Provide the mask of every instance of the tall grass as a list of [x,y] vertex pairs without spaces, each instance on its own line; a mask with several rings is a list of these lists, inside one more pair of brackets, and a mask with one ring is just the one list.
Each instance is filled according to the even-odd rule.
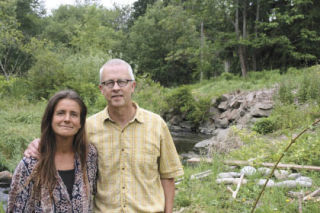
[[[185,172],[184,179],[181,184],[177,185],[177,191],[175,199],[175,209],[178,211],[183,208],[184,208],[183,212],[190,213],[198,212],[233,213],[243,213],[250,212],[251,209],[256,197],[261,189],[256,183],[257,179],[262,178],[259,173],[247,178],[248,182],[242,185],[239,191],[236,199],[233,199],[231,193],[227,189],[227,185],[223,184],[217,184],[216,181],[217,176],[220,172],[235,171],[239,172],[240,168],[237,168],[232,170],[224,165],[222,161],[226,156],[222,156],[217,154],[213,156],[213,164],[201,163],[195,166],[189,166],[185,167]],[[287,213],[298,212],[298,199],[293,199],[288,196],[288,192],[295,189],[279,188],[268,188],[256,211],[258,213],[263,213],[276,212]],[[318,203],[310,201],[303,204],[303,212],[308,213],[318,212]],[[210,169],[213,173],[209,176],[200,180],[190,179],[190,175],[205,171]],[[309,191],[315,190],[320,183],[320,175],[317,173],[310,173],[307,175],[314,180],[314,185]],[[300,191],[304,188],[298,188],[294,190]],[[235,190],[236,186],[230,186]]]
[[6,97],[3,97],[0,101],[0,167],[13,171],[20,160],[22,158],[22,154],[26,147],[28,143],[36,137],[39,137],[40,127],[40,122],[43,111],[44,111],[45,103],[41,101],[36,103],[31,103],[24,99],[18,99]]

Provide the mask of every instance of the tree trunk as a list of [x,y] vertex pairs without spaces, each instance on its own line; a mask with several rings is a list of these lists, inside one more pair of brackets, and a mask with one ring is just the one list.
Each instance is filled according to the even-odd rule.
[[[255,33],[255,37],[257,40],[258,36],[258,28],[259,16],[260,4],[260,0],[257,0],[256,14],[255,27],[254,26]],[[257,71],[257,65],[256,52],[254,48],[253,55],[253,70],[256,71]]]
[[203,20],[201,23],[201,28],[200,43],[200,62],[201,66],[200,77],[200,83],[203,79],[203,53],[204,39],[203,24]]
[[[246,77],[247,69],[246,71],[245,55],[244,57],[245,51],[243,45],[239,43],[238,46],[238,50],[239,58],[241,66],[242,77]],[[235,31],[239,42],[242,40],[239,28],[239,9],[240,3],[239,5],[239,0],[237,0],[236,3],[236,7],[235,24]],[[243,35],[247,35],[245,34],[243,33]],[[244,29],[244,24],[243,27]]]

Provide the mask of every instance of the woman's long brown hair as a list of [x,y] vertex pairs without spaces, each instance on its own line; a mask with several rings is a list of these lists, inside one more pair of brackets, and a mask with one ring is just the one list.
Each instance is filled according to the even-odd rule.
[[86,140],[85,124],[87,109],[84,103],[80,97],[75,91],[69,90],[64,90],[57,93],[49,100],[42,119],[41,126],[41,137],[38,149],[40,153],[40,157],[38,162],[35,168],[32,173],[31,178],[34,182],[33,192],[36,197],[40,198],[41,191],[41,187],[48,188],[51,198],[53,197],[53,190],[56,185],[57,181],[57,173],[56,168],[54,163],[54,159],[56,151],[56,141],[55,134],[52,128],[52,122],[54,110],[59,101],[63,99],[69,99],[77,102],[81,108],[80,119],[81,127],[75,136],[73,142],[73,150],[75,154],[78,154],[81,164],[81,168],[83,172],[83,178],[86,185],[86,192],[88,196],[88,182],[86,166],[88,147],[87,138]]

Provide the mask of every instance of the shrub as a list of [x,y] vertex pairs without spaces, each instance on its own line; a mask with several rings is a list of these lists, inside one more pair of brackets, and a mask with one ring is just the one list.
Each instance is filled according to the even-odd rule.
[[193,97],[191,93],[191,89],[187,86],[182,86],[178,88],[172,91],[173,92],[167,96],[166,100],[168,104],[168,107],[170,107],[170,111],[171,111],[175,114],[186,114],[190,113],[195,110],[194,98]]
[[221,79],[230,80],[232,80],[236,78],[237,77],[233,74],[228,72],[223,72],[220,76]]
[[276,131],[276,126],[274,121],[270,118],[262,118],[255,122],[255,123],[252,129],[257,132],[261,134],[265,134],[272,133],[275,129]]
[[291,80],[286,80],[282,82],[281,81],[278,93],[278,98],[281,102],[286,104],[290,104],[294,102],[293,88],[293,84],[292,84]]

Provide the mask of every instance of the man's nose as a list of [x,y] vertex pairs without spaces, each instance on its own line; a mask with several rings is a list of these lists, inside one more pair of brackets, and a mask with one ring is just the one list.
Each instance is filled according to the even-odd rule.
[[119,90],[120,88],[120,87],[116,81],[113,88],[115,90]]

